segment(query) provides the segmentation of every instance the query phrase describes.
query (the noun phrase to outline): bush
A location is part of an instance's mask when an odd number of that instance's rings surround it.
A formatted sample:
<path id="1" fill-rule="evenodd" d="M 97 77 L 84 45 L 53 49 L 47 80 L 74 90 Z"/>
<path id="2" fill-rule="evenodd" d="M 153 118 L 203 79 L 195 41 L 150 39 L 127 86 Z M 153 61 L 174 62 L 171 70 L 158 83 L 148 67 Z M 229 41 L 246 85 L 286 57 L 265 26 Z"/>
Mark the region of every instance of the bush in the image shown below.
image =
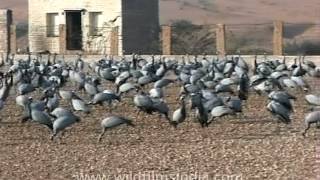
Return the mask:
<path id="1" fill-rule="evenodd" d="M 211 54 L 215 54 L 215 40 L 214 33 L 211 32 L 211 28 L 207 26 L 200 26 L 192 24 L 190 21 L 182 20 L 181 20 L 174 22 L 172 25 L 172 53 L 181 55 L 184 54 L 204 54 L 202 53 Z"/>

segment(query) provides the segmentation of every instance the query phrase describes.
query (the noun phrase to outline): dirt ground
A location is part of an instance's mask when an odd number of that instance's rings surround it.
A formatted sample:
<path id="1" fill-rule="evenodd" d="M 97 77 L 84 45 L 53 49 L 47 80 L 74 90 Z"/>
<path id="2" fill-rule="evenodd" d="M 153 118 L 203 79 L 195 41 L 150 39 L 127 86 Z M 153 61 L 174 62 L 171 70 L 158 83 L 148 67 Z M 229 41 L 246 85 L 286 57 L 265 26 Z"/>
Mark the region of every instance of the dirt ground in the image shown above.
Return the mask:
<path id="1" fill-rule="evenodd" d="M 299 99 L 294 103 L 295 111 L 292 117 L 293 121 L 291 125 L 278 124 L 272 116 L 266 110 L 267 99 L 254 94 L 252 94 L 244 109 L 244 115 L 222 118 L 213 123 L 207 128 L 201 128 L 199 124 L 194 122 L 190 112 L 187 121 L 179 126 L 177 130 L 169 126 L 167 122 L 156 115 L 147 116 L 143 114 L 137 117 L 130 98 L 115 106 L 113 113 L 131 118 L 137 126 L 133 127 L 123 126 L 108 131 L 100 144 L 96 140 L 101 131 L 100 124 L 101 120 L 109 115 L 107 107 L 94 107 L 90 115 L 79 114 L 82 118 L 81 122 L 69 129 L 61 140 L 50 141 L 50 131 L 46 128 L 30 122 L 23 124 L 19 122 L 22 110 L 15 105 L 14 97 L 10 97 L 1 113 L 2 120 L 0 124 L 0 179 L 76 179 L 81 175 L 113 175 L 108 179 L 112 179 L 121 174 L 136 174 L 144 172 L 153 172 L 159 174 L 191 174 L 196 173 L 204 175 L 208 175 L 209 179 L 223 179 L 236 177 L 232 179 L 316 179 L 320 165 L 316 161 L 316 151 L 320 154 L 320 145 L 319 130 L 313 128 L 309 131 L 307 139 L 301 136 L 304 127 L 303 122 L 304 115 L 308 112 L 303 93 L 294 93 Z M 172 86 L 166 90 L 169 97 L 166 98 L 172 111 L 177 107 L 176 96 L 179 88 Z M 320 85 L 319 81 L 313 85 Z"/>

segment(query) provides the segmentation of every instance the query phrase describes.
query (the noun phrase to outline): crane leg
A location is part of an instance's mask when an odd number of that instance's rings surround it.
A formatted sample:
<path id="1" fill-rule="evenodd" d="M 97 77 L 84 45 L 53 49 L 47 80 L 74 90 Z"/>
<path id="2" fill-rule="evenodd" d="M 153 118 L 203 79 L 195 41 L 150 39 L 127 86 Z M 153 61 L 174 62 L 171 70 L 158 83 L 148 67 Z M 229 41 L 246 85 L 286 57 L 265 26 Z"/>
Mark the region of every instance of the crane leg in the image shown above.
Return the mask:
<path id="1" fill-rule="evenodd" d="M 109 102 L 108 104 L 109 106 L 109 113 L 112 113 L 112 107 L 113 109 L 112 103 Z"/>
<path id="2" fill-rule="evenodd" d="M 304 138 L 307 132 L 310 127 L 310 123 L 308 123 L 307 126 L 302 134 L 302 135 Z"/>
<path id="3" fill-rule="evenodd" d="M 52 142 L 54 139 L 54 137 L 58 134 L 54 132 L 51 136 L 50 139 Z"/>
<path id="4" fill-rule="evenodd" d="M 106 131 L 106 128 L 103 128 L 102 131 L 103 132 L 99 135 L 98 142 L 101 142 L 101 140 Z"/>
<path id="5" fill-rule="evenodd" d="M 141 111 L 140 109 L 139 109 L 136 116 L 138 117 Z"/>
<path id="6" fill-rule="evenodd" d="M 65 132 L 67 131 L 63 130 L 62 131 L 60 135 L 60 141 L 64 135 L 65 137 Z"/>
<path id="7" fill-rule="evenodd" d="M 316 124 L 316 128 L 319 129 L 320 129 L 320 121 L 317 121 Z"/>

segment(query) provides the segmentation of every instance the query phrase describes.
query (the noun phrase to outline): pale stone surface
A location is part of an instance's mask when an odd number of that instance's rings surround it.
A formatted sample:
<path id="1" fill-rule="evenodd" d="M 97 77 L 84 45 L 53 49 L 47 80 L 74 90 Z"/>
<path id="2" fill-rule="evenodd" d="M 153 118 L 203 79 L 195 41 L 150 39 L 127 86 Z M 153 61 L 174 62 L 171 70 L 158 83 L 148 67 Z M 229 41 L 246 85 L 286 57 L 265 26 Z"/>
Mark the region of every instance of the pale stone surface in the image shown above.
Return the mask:
<path id="1" fill-rule="evenodd" d="M 97 61 L 104 57 L 104 55 L 83 55 L 83 60 L 86 62 L 90 62 Z M 278 60 L 282 61 L 283 57 L 284 56 L 272 56 L 274 55 L 266 56 L 261 55 L 256 57 L 258 62 L 264 61 L 265 58 L 269 60 L 274 60 L 278 59 Z M 320 56 L 307 56 L 306 55 L 305 60 L 313 61 L 317 66 L 320 66 Z M 240 56 L 250 65 L 252 65 L 254 60 L 254 56 L 252 55 L 242 55 L 244 56 Z M 161 55 L 161 57 L 166 57 L 167 59 L 171 59 L 182 60 L 182 55 Z M 286 56 L 286 63 L 289 65 L 293 63 L 295 58 L 299 58 L 299 56 Z M 66 61 L 71 61 L 78 57 L 74 55 L 66 55 L 64 56 Z M 28 55 L 16 55 L 16 59 L 26 59 Z M 141 55 L 141 57 L 151 61 L 152 57 L 153 56 L 147 55 Z M 217 57 L 215 56 L 208 55 L 207 58 L 209 60 L 217 59 Z M 113 58 L 116 60 L 120 60 L 124 57 L 122 56 L 114 56 Z M 125 56 L 127 60 L 131 60 L 132 56 L 128 55 Z M 155 55 L 155 60 L 156 60 L 160 59 L 160 55 Z M 190 55 L 190 59 L 193 60 L 194 56 Z M 198 56 L 198 60 L 202 58 L 202 56 Z M 59 54 L 57 57 L 61 57 Z"/>
<path id="2" fill-rule="evenodd" d="M 11 10 L 5 9 L 0 9 L 0 53 L 5 53 L 9 51 L 10 50 L 9 37 L 9 28 L 12 22 L 12 14 Z"/>
<path id="3" fill-rule="evenodd" d="M 147 0 L 131 1 L 127 0 L 123 1 L 115 0 L 29 0 L 29 43 L 31 52 L 39 52 L 47 50 L 53 53 L 59 53 L 60 49 L 59 37 L 47 37 L 46 28 L 47 24 L 46 17 L 46 13 L 59 13 L 59 24 L 66 24 L 66 17 L 64 12 L 67 10 L 84 10 L 82 14 L 82 39 L 84 52 L 91 54 L 109 54 L 111 50 L 111 33 L 112 27 L 119 26 L 118 37 L 118 48 L 119 54 L 126 50 L 130 51 L 136 46 L 141 46 L 140 49 L 144 49 L 142 47 L 147 45 L 146 43 L 142 43 L 149 39 L 149 36 L 142 30 L 146 29 L 145 25 L 149 26 L 151 24 L 159 24 L 158 15 L 158 0 Z M 103 24 L 102 28 L 99 30 L 103 36 L 90 36 L 90 12 L 102 12 L 101 19 L 99 24 Z M 116 17 L 118 17 L 116 21 L 112 22 Z M 152 15 L 148 16 L 148 11 Z M 141 42 L 137 40 L 142 39 Z"/>

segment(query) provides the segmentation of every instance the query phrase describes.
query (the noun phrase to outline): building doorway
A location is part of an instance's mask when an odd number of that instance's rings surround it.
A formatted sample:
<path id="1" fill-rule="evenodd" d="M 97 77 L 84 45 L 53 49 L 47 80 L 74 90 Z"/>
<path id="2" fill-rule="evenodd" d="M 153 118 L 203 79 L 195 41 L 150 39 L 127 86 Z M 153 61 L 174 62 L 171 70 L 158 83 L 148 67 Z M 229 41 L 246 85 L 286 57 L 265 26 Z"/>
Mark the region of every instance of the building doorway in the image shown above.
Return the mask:
<path id="1" fill-rule="evenodd" d="M 66 11 L 66 45 L 67 50 L 82 50 L 83 46 L 82 48 L 82 12 L 80 11 Z"/>

